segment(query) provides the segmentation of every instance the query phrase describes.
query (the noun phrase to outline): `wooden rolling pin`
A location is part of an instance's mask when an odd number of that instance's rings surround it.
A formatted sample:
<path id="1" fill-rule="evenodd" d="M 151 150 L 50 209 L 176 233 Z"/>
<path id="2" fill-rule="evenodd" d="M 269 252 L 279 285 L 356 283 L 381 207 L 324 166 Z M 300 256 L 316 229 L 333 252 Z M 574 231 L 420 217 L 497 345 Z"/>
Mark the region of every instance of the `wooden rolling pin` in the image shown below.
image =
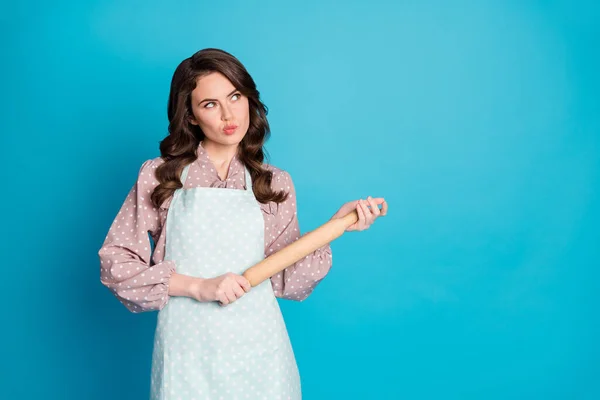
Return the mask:
<path id="1" fill-rule="evenodd" d="M 259 262 L 246 270 L 243 275 L 250 283 L 253 288 L 272 276 L 310 254 L 316 250 L 337 238 L 343 234 L 347 228 L 358 221 L 358 214 L 355 209 L 344 217 L 331 220 L 301 237 L 297 240 Z"/>

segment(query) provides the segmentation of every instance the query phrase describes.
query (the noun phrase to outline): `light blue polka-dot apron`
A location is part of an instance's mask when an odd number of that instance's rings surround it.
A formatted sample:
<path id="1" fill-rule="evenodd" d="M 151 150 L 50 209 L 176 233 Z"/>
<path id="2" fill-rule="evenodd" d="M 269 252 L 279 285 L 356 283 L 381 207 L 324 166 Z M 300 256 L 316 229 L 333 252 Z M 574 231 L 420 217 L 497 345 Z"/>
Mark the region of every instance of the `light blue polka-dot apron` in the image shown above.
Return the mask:
<path id="1" fill-rule="evenodd" d="M 234 302 L 223 307 L 216 302 L 200 302 L 192 298 L 175 296 L 171 297 L 164 308 L 158 312 L 152 359 L 151 400 L 252 399 L 301 399 L 300 379 L 295 358 L 286 327 L 269 278 Z M 174 260 L 178 273 L 203 278 L 212 278 L 228 272 L 240 274 L 264 258 L 264 220 L 259 204 L 253 195 L 250 173 L 245 168 L 246 190 L 201 187 L 175 190 L 166 221 L 166 240 L 165 259 Z M 190 164 L 182 171 L 181 180 L 184 184 Z"/>

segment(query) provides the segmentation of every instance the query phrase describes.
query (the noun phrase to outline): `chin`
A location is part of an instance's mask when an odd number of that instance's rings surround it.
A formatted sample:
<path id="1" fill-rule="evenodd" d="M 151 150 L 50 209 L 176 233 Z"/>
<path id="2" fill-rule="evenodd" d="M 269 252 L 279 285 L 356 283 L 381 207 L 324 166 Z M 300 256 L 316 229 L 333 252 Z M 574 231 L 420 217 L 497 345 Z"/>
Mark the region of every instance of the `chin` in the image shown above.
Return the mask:
<path id="1" fill-rule="evenodd" d="M 211 141 L 218 144 L 230 146 L 233 145 L 237 145 L 242 141 L 245 136 L 246 135 L 241 135 L 235 134 L 230 136 L 228 135 L 221 134 L 218 138 L 214 138 L 208 137 L 207 136 L 205 140 Z"/>

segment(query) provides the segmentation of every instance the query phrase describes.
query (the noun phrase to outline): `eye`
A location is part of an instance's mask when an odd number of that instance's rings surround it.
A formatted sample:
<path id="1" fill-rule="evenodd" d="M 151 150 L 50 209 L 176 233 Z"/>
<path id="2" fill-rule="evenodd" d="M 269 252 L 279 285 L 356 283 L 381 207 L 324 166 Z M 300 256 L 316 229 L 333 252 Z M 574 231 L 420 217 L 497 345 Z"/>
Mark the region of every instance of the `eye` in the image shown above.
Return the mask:
<path id="1" fill-rule="evenodd" d="M 213 108 L 215 103 L 213 102 L 209 102 L 205 104 L 204 107 L 204 108 Z M 209 105 L 213 105 L 211 106 L 209 107 Z"/>
<path id="2" fill-rule="evenodd" d="M 232 98 L 236 97 L 235 100 L 238 100 L 241 96 L 241 94 L 240 93 L 236 93 L 232 95 Z"/>

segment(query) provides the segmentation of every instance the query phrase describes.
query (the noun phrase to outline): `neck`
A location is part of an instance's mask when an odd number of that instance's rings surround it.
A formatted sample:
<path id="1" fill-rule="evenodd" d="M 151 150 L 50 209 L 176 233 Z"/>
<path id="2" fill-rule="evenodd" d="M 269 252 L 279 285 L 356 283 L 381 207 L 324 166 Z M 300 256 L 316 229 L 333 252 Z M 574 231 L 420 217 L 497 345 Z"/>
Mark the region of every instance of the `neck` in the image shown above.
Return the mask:
<path id="1" fill-rule="evenodd" d="M 212 162 L 219 166 L 229 165 L 237 153 L 237 145 L 227 146 L 212 142 L 205 139 L 200 144 L 205 150 L 208 156 Z"/>

